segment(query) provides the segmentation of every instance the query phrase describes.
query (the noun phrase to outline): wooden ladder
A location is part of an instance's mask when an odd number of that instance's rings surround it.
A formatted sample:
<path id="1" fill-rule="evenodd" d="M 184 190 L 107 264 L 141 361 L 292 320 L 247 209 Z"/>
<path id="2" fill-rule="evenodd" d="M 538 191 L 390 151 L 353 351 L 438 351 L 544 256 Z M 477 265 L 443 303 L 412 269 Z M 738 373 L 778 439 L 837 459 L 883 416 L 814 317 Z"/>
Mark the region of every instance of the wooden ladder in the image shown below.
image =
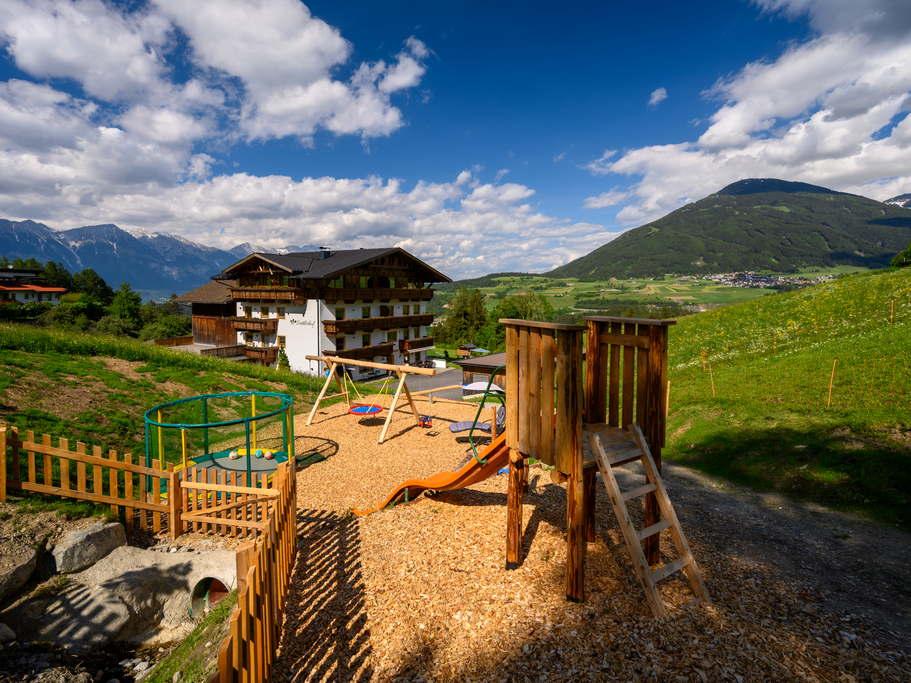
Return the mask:
<path id="1" fill-rule="evenodd" d="M 655 464 L 647 443 L 638 425 L 633 425 L 630 429 L 635 448 L 617 447 L 605 446 L 597 432 L 590 433 L 591 445 L 611 503 L 630 554 L 634 569 L 644 590 L 649 606 L 656 617 L 665 617 L 668 613 L 657 589 L 658 583 L 678 572 L 683 571 L 696 600 L 708 603 L 709 597 L 704 584 L 702 574 L 693 556 Z M 669 530 L 679 558 L 652 570 L 645 557 L 641 542 L 648 537 L 659 534 L 665 529 Z M 662 518 L 658 522 L 644 529 L 637 530 L 630 516 L 626 502 L 649 494 L 654 492 Z M 636 460 L 641 460 L 646 478 L 646 484 L 626 491 L 621 491 L 612 468 Z"/>

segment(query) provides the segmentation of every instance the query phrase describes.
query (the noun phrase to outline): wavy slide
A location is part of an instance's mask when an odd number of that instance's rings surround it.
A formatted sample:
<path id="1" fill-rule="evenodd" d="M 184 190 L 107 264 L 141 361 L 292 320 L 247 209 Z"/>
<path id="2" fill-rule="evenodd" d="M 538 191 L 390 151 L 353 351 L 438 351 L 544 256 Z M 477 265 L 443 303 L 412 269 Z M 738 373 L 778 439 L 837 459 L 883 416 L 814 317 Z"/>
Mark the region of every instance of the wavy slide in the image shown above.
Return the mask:
<path id="1" fill-rule="evenodd" d="M 381 504 L 373 508 L 352 510 L 355 515 L 364 516 L 383 509 L 395 503 L 413 500 L 423 492 L 429 490 L 440 492 L 459 490 L 486 479 L 508 464 L 508 449 L 504 433 L 497 437 L 479 455 L 483 465 L 473 458 L 457 471 L 441 472 L 423 479 L 408 480 L 397 486 Z"/>

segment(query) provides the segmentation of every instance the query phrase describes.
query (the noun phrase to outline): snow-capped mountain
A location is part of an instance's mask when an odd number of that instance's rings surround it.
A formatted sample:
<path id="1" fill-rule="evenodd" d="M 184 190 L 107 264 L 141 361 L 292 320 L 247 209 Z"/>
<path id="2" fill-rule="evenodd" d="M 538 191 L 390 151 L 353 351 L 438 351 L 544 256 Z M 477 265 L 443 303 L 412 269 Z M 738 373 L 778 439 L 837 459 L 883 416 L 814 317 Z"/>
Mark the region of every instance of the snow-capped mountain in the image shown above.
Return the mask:
<path id="1" fill-rule="evenodd" d="M 238 258 L 234 253 L 200 244 L 172 235 L 156 233 L 131 233 L 112 224 L 86 226 L 58 232 L 39 222 L 0 220 L 0 255 L 10 258 L 34 258 L 42 262 L 51 260 L 59 262 L 72 271 L 93 267 L 114 288 L 124 281 L 148 296 L 165 296 L 186 291 L 200 285 Z"/>
<path id="2" fill-rule="evenodd" d="M 228 251 L 239 258 L 243 258 L 251 253 L 258 252 L 285 254 L 299 252 L 318 251 L 320 247 L 315 245 L 305 245 L 281 247 L 276 248 L 259 245 L 254 245 L 248 242 L 244 242 L 232 248 Z"/>
<path id="3" fill-rule="evenodd" d="M 886 200 L 884 203 L 899 206 L 905 208 L 911 209 L 911 193 L 905 193 L 897 196 Z"/>

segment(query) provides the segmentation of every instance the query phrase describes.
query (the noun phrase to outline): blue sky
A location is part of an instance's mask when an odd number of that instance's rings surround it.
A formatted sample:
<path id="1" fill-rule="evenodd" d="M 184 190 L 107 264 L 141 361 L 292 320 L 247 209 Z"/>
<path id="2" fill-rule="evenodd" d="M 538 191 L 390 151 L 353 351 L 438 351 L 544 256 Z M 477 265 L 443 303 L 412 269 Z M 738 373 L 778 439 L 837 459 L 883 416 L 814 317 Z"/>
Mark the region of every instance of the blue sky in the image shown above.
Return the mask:
<path id="1" fill-rule="evenodd" d="M 363 246 L 398 243 L 458 277 L 500 270 L 544 270 L 587 252 L 627 229 L 644 223 L 745 176 L 775 176 L 812 182 L 882 198 L 911 190 L 909 99 L 911 88 L 911 10 L 899 0 L 771 0 L 682 3 L 563 3 L 556 12 L 552 3 L 348 3 L 240 0 L 188 3 L 172 0 L 110 4 L 97 1 L 8 0 L 0 5 L 0 163 L 0 215 L 44 221 L 56 228 L 111 221 L 130 229 L 169 232 L 224 248 L 245 240 L 269 248 L 292 244 Z"/>

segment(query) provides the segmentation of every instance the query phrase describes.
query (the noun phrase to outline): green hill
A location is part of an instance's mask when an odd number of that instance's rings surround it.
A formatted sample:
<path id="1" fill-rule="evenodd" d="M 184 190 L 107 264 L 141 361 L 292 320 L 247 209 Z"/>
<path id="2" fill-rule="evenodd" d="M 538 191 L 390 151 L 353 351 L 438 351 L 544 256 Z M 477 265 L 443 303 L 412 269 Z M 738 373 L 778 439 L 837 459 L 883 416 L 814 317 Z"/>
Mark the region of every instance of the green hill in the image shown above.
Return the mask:
<path id="1" fill-rule="evenodd" d="M 667 273 L 692 274 L 755 270 L 789 272 L 808 267 L 829 267 L 837 265 L 885 267 L 893 255 L 911 242 L 911 210 L 855 195 L 837 192 L 816 186 L 773 179 L 751 179 L 737 182 L 708 197 L 685 206 L 658 220 L 627 232 L 590 253 L 552 271 L 551 276 L 601 279 L 611 277 L 659 276 Z"/>
<path id="2" fill-rule="evenodd" d="M 683 318 L 672 329 L 670 345 L 671 407 L 666 458 L 762 489 L 774 490 L 911 528 L 911 267 L 900 270 L 854 275 L 797 291 L 777 294 Z M 837 358 L 831 405 L 826 407 L 832 367 Z"/>

